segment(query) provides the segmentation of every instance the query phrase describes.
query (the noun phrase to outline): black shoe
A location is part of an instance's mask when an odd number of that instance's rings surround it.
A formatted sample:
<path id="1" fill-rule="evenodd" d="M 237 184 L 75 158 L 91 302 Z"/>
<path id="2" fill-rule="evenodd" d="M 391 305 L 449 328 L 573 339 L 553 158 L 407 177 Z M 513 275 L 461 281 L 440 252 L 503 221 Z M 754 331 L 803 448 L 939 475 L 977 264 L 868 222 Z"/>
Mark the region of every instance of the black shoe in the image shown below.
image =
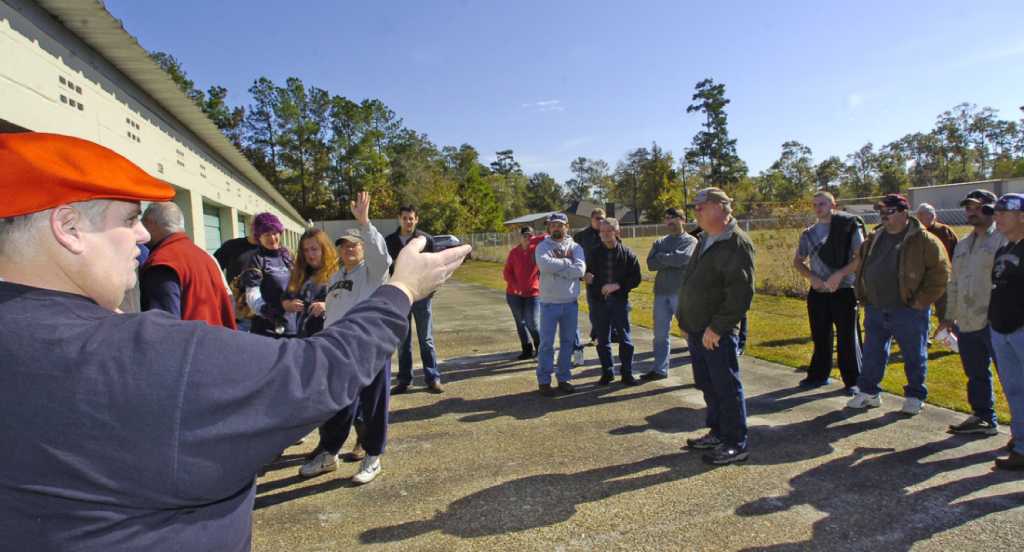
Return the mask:
<path id="1" fill-rule="evenodd" d="M 528 345 L 523 348 L 522 352 L 517 358 L 517 360 L 525 360 L 530 359 L 534 357 L 534 350 L 532 345 Z"/>
<path id="2" fill-rule="evenodd" d="M 574 386 L 570 383 L 566 381 L 559 381 L 557 388 L 561 393 L 566 394 L 571 394 L 575 392 Z"/>
<path id="3" fill-rule="evenodd" d="M 798 385 L 802 388 L 816 388 L 828 385 L 831 383 L 831 379 L 827 378 L 823 380 L 818 380 L 812 379 L 809 377 L 800 381 Z"/>
<path id="4" fill-rule="evenodd" d="M 654 381 L 667 379 L 668 376 L 666 374 L 662 374 L 655 372 L 648 372 L 640 376 L 640 379 L 646 381 Z"/>
<path id="5" fill-rule="evenodd" d="M 1007 452 L 1013 453 L 1014 449 L 1014 439 L 1011 437 L 1007 444 L 1005 448 Z"/>
<path id="6" fill-rule="evenodd" d="M 398 395 L 403 394 L 407 392 L 409 388 L 409 383 L 398 383 L 391 389 L 390 394 L 393 395 Z"/>
<path id="7" fill-rule="evenodd" d="M 539 384 L 539 392 L 542 396 L 547 397 L 551 397 L 555 395 L 555 391 L 550 384 Z"/>
<path id="8" fill-rule="evenodd" d="M 610 371 L 602 371 L 602 375 L 598 381 L 598 385 L 606 386 L 610 384 L 614 379 L 614 374 Z"/>
<path id="9" fill-rule="evenodd" d="M 686 438 L 686 448 L 702 450 L 707 449 L 713 449 L 723 444 L 719 438 L 709 431 L 708 433 L 698 438 Z"/>
<path id="10" fill-rule="evenodd" d="M 1024 455 L 1011 451 L 1007 459 L 999 458 L 995 460 L 995 467 L 998 469 L 1019 471 L 1020 470 L 1024 470 Z"/>
<path id="11" fill-rule="evenodd" d="M 744 461 L 748 459 L 749 454 L 746 448 L 741 448 L 737 446 L 722 444 L 702 457 L 705 462 L 716 465 L 722 465 Z"/>
<path id="12" fill-rule="evenodd" d="M 638 380 L 630 374 L 622 375 L 621 381 L 623 385 L 630 386 L 636 386 L 640 384 Z"/>
<path id="13" fill-rule="evenodd" d="M 998 434 L 998 426 L 991 421 L 980 418 L 976 416 L 972 415 L 963 422 L 958 424 L 948 426 L 948 432 L 954 434 L 980 434 L 992 436 Z"/>

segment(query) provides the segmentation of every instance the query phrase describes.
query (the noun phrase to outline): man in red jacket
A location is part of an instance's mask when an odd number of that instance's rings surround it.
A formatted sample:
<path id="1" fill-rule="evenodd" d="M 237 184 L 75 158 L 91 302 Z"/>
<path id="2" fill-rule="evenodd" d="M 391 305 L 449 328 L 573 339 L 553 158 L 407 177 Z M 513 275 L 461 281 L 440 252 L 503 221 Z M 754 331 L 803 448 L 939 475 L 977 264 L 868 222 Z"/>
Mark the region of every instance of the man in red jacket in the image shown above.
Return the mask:
<path id="1" fill-rule="evenodd" d="M 539 272 L 534 256 L 537 244 L 544 240 L 545 235 L 534 236 L 533 229 L 524 226 L 521 230 L 521 243 L 509 252 L 503 271 L 504 279 L 507 283 L 506 296 L 507 302 L 512 312 L 523 353 L 517 359 L 522 360 L 533 358 L 539 345 L 539 319 L 538 298 L 540 294 L 539 285 Z"/>
<path id="2" fill-rule="evenodd" d="M 224 278 L 214 258 L 192 242 L 184 231 L 184 218 L 180 209 L 172 202 L 151 203 L 143 215 L 142 223 L 151 236 L 151 253 L 140 271 L 140 283 L 142 310 L 163 310 L 182 320 L 201 320 L 211 325 L 237 329 L 233 307 Z"/>

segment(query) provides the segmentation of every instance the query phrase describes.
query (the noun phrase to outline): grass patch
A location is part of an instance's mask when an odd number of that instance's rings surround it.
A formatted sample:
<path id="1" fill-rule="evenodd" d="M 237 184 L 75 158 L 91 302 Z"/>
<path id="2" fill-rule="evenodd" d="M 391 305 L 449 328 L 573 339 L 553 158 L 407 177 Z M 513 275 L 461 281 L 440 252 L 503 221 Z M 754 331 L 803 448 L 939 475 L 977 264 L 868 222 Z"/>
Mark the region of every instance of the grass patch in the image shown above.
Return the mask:
<path id="1" fill-rule="evenodd" d="M 747 347 L 748 354 L 754 357 L 800 370 L 806 371 L 813 349 L 807 317 L 806 304 L 803 299 L 757 293 L 749 314 L 750 334 Z M 929 389 L 929 403 L 963 412 L 971 412 L 966 399 L 966 378 L 958 355 L 936 345 L 929 353 L 927 384 Z M 453 276 L 458 280 L 502 291 L 506 288 L 502 276 L 502 265 L 498 263 L 475 260 L 465 263 Z M 633 324 L 647 328 L 653 328 L 652 304 L 653 300 L 653 281 L 646 280 L 630 294 L 633 307 L 631 318 Z M 894 353 L 881 387 L 892 394 L 902 395 L 902 388 L 906 382 L 898 349 L 894 346 Z M 999 382 L 995 377 L 996 409 L 1000 422 L 1009 422 L 1009 410 Z M 679 329 L 674 325 L 672 335 L 681 336 Z M 587 310 L 585 301 L 580 301 L 580 311 Z M 648 247 L 653 238 L 638 238 L 634 241 L 647 240 Z M 794 375 L 794 385 L 802 376 Z M 634 248 L 634 252 L 648 249 Z M 792 249 L 788 258 L 792 260 Z M 838 377 L 838 369 L 833 374 Z"/>

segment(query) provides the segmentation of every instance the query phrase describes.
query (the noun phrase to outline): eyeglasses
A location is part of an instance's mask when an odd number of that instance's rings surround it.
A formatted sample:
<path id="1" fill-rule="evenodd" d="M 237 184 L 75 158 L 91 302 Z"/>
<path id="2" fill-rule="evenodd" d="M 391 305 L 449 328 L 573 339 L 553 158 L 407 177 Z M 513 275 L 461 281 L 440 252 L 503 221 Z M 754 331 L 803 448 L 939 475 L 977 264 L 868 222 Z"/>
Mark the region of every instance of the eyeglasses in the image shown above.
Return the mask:
<path id="1" fill-rule="evenodd" d="M 891 215 L 901 211 L 898 207 L 889 207 L 887 208 L 877 208 L 876 210 L 882 215 Z"/>

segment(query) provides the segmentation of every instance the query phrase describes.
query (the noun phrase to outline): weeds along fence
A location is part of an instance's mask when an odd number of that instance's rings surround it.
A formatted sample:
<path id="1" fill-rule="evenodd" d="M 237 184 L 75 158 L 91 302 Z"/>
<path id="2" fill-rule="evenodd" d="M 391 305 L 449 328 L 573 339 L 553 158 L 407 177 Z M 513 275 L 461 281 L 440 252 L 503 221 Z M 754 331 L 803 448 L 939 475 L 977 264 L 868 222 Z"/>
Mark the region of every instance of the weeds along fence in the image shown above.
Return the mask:
<path id="1" fill-rule="evenodd" d="M 758 291 L 764 294 L 802 297 L 806 295 L 808 286 L 806 281 L 797 273 L 792 264 L 802 230 L 814 222 L 813 214 L 787 217 L 737 220 L 739 224 L 750 236 L 756 248 L 755 267 L 755 284 Z M 472 259 L 504 263 L 509 251 L 520 243 L 520 234 L 516 232 L 501 233 L 481 233 L 465 236 L 463 240 L 473 246 Z M 645 281 L 653 279 L 654 274 L 648 271 L 644 261 L 654 241 L 666 233 L 665 225 L 653 225 L 625 226 L 620 230 L 622 239 L 640 258 Z M 966 226 L 966 218 L 963 210 L 939 210 L 937 214 L 940 221 L 953 226 Z M 869 229 L 880 222 L 877 213 L 860 213 Z M 960 236 L 966 232 L 967 228 L 956 228 Z"/>

